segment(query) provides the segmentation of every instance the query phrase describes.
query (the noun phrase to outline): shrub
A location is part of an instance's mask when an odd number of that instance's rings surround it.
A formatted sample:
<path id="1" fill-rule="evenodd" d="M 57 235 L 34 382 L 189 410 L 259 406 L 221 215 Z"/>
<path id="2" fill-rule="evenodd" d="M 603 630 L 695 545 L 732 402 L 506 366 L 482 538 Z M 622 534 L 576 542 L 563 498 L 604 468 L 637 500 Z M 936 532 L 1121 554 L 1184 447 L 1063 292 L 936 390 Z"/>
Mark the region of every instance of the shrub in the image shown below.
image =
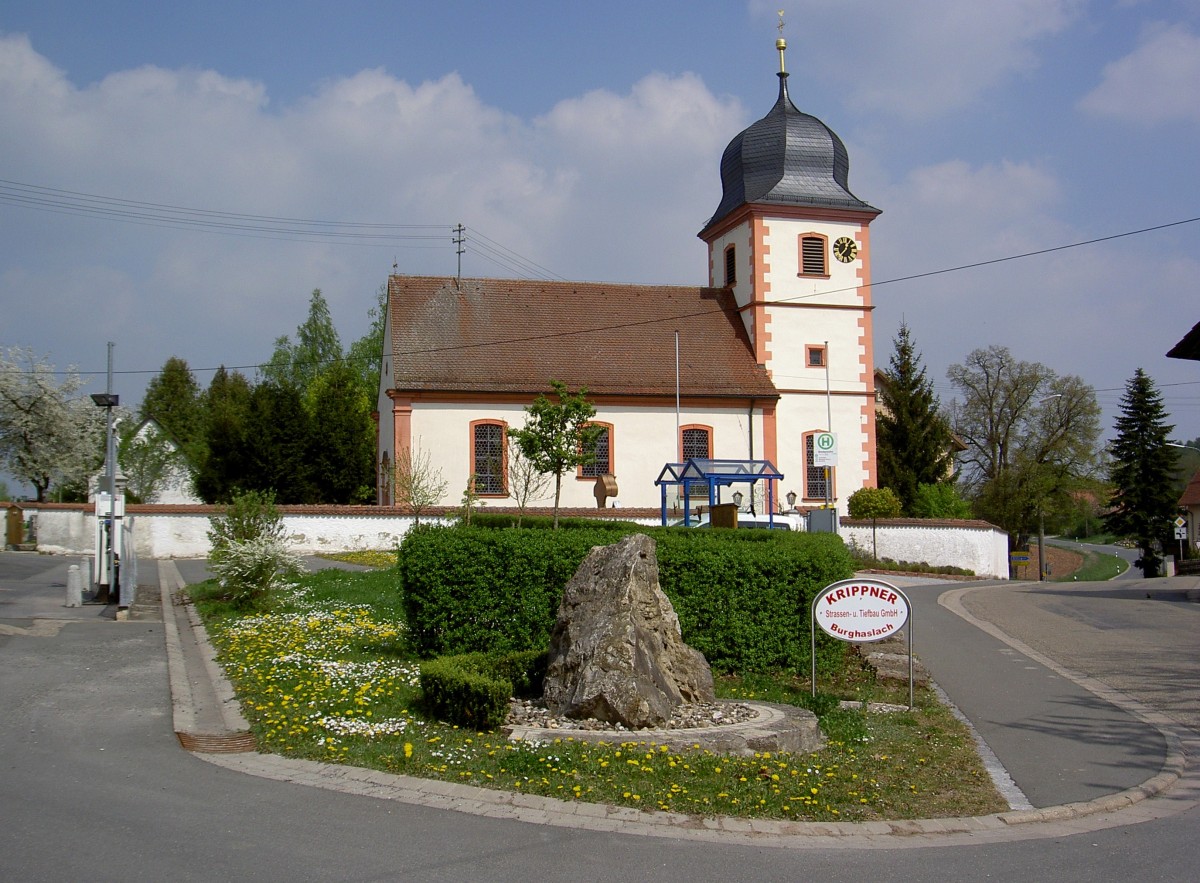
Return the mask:
<path id="1" fill-rule="evenodd" d="M 275 506 L 273 492 L 248 491 L 236 496 L 226 509 L 223 515 L 211 518 L 208 537 L 212 546 L 212 554 L 217 555 L 229 544 L 263 537 L 283 539 L 282 517 Z"/>
<path id="2" fill-rule="evenodd" d="M 305 570 L 302 559 L 287 549 L 281 539 L 265 535 L 245 540 L 228 542 L 210 558 L 209 566 L 223 591 L 223 598 L 239 608 L 259 607 L 272 591 Z"/>
<path id="3" fill-rule="evenodd" d="M 546 652 L 528 651 L 519 653 L 495 654 L 472 653 L 438 658 L 421 664 L 420 677 L 424 705 L 431 715 L 449 723 L 484 730 L 494 730 L 503 723 L 508 713 L 509 698 L 513 696 L 532 698 L 541 695 L 547 660 Z"/>
<path id="4" fill-rule="evenodd" d="M 957 486 L 952 482 L 943 482 L 935 484 L 919 484 L 912 505 L 912 515 L 917 518 L 936 519 L 971 519 L 973 515 L 970 503 L 962 498 Z"/>
<path id="5" fill-rule="evenodd" d="M 209 557 L 210 568 L 222 587 L 225 599 L 240 607 L 259 606 L 271 591 L 305 569 L 301 559 L 284 545 L 282 519 L 274 504 L 273 494 L 250 491 L 236 496 L 223 516 L 211 518 L 208 536 L 212 545 Z"/>
<path id="6" fill-rule="evenodd" d="M 722 531 L 628 527 L 646 532 L 656 540 L 661 586 L 676 609 L 685 639 L 719 671 L 760 671 L 809 665 L 810 603 L 825 585 L 853 575 L 852 561 L 840 538 L 830 534 L 802 534 L 779 531 Z M 618 537 L 611 529 L 546 531 L 467 528 L 461 527 L 412 529 L 401 544 L 398 576 L 412 641 L 418 652 L 426 656 L 483 651 L 546 650 L 564 588 L 592 546 L 612 544 Z M 845 645 L 822 634 L 818 636 L 818 662 L 823 666 L 840 659 Z"/>

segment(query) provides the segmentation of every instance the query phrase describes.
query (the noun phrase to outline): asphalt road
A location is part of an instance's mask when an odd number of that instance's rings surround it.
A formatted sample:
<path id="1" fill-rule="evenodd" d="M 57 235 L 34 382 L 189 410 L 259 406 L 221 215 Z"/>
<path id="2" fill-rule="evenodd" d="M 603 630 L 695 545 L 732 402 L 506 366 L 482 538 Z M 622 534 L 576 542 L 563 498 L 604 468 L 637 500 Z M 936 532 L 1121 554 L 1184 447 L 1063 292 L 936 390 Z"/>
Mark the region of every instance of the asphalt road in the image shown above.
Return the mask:
<path id="1" fill-rule="evenodd" d="M 113 622 L 98 608 L 62 609 L 56 574 L 64 561 L 0 553 L 0 879 L 25 881 L 128 880 L 621 880 L 945 880 L 1195 881 L 1200 864 L 1200 788 L 1180 789 L 1122 812 L 1078 821 L 1020 826 L 997 839 L 956 836 L 937 841 L 894 838 L 883 848 L 848 841 L 839 848 L 792 849 L 690 841 L 536 825 L 317 789 L 235 773 L 180 750 L 172 730 L 161 622 Z M 953 698 L 994 740 L 1022 720 L 1029 755 L 1063 745 L 1022 768 L 1009 747 L 999 751 L 1029 796 L 1061 802 L 1068 784 L 1083 796 L 1146 777 L 1160 746 L 1112 707 L 1081 697 L 1000 640 L 960 626 L 939 602 L 945 587 L 912 589 L 917 647 Z M 1097 677 L 1118 673 L 1151 705 L 1172 691 L 1159 667 L 1132 659 L 1119 641 L 1099 663 L 1086 647 L 1099 631 L 1118 636 L 1147 622 L 1154 644 L 1137 643 L 1139 656 L 1156 657 L 1183 634 L 1195 635 L 1197 605 L 1105 595 L 1091 586 L 1075 592 L 1005 587 L 981 596 L 1011 621 L 1053 617 L 1057 630 L 1046 643 L 1074 665 L 1101 665 Z M 1088 757 L 1109 757 L 1056 782 L 1055 770 L 1069 770 L 1072 739 Z M 1171 662 L 1195 679 L 1200 659 L 1193 644 L 1172 649 Z M 1021 706 L 1027 685 L 1030 692 L 1051 696 L 1046 705 Z M 962 684 L 951 684 L 948 668 L 962 667 Z M 1173 714 L 1190 714 L 1185 702 Z M 1047 779 L 1042 798 L 1037 779 Z"/>

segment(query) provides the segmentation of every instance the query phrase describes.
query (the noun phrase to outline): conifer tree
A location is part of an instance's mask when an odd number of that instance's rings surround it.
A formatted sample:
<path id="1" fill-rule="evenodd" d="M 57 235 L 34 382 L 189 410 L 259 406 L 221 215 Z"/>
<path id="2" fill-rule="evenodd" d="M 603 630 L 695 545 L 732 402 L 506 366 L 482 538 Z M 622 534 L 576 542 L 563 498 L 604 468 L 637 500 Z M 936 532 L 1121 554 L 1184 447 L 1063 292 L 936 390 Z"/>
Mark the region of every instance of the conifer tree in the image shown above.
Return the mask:
<path id="1" fill-rule="evenodd" d="M 318 502 L 333 504 L 360 504 L 374 499 L 375 424 L 371 416 L 375 400 L 368 398 L 361 385 L 359 374 L 349 362 L 340 360 L 328 366 L 309 388 L 306 405 L 311 418 L 311 474 Z"/>
<path id="2" fill-rule="evenodd" d="M 902 323 L 894 343 L 895 347 L 880 395 L 883 407 L 877 418 L 877 458 L 880 487 L 890 488 L 900 500 L 903 513 L 911 515 L 920 484 L 933 485 L 945 480 L 951 469 L 951 434 L 945 419 L 939 414 L 939 403 L 925 374 L 920 354 L 916 353 L 907 324 Z"/>
<path id="3" fill-rule="evenodd" d="M 1110 447 L 1112 461 L 1110 476 L 1114 489 L 1109 513 L 1103 516 L 1108 529 L 1135 542 L 1142 554 L 1136 563 L 1147 577 L 1158 576 L 1162 558 L 1157 544 L 1170 536 L 1171 523 L 1176 513 L 1176 497 L 1173 490 L 1172 476 L 1177 454 L 1167 441 L 1174 427 L 1165 423 L 1166 414 L 1161 397 L 1152 379 L 1139 368 L 1126 386 L 1121 405 L 1121 413 L 1115 424 L 1117 435 Z"/>
<path id="4" fill-rule="evenodd" d="M 138 413 L 139 422 L 152 418 L 179 444 L 192 462 L 199 463 L 202 459 L 204 428 L 204 416 L 201 390 L 185 360 L 172 355 L 164 364 L 159 373 L 152 378 L 147 385 Z"/>
<path id="5" fill-rule="evenodd" d="M 245 485 L 246 465 L 246 422 L 250 411 L 251 386 L 246 377 L 237 371 L 230 373 L 222 365 L 215 373 L 203 397 L 204 415 L 204 455 L 195 479 L 196 492 L 207 503 L 229 502 L 241 490 L 250 489 Z"/>

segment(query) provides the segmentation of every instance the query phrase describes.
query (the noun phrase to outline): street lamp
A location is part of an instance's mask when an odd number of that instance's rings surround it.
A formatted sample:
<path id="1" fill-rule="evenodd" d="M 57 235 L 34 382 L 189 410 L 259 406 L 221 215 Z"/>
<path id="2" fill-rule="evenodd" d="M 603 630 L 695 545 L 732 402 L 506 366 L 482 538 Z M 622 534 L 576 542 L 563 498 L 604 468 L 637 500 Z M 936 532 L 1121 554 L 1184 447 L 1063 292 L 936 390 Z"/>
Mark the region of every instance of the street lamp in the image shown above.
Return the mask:
<path id="1" fill-rule="evenodd" d="M 735 491 L 732 495 L 733 501 L 736 507 L 740 510 L 744 497 L 743 493 L 739 491 Z"/>
<path id="2" fill-rule="evenodd" d="M 119 405 L 119 395 L 112 393 L 113 365 L 113 353 L 114 343 L 110 341 L 108 347 L 107 390 L 103 393 L 97 393 L 90 396 L 95 405 L 106 409 L 106 455 L 105 488 L 109 496 L 107 525 L 108 530 L 105 554 L 105 579 L 104 590 L 100 591 L 98 579 L 96 601 L 110 602 L 113 591 L 112 585 L 115 567 L 115 551 L 116 467 L 116 459 L 113 428 L 113 409 Z M 119 600 L 119 587 L 116 594 Z"/>

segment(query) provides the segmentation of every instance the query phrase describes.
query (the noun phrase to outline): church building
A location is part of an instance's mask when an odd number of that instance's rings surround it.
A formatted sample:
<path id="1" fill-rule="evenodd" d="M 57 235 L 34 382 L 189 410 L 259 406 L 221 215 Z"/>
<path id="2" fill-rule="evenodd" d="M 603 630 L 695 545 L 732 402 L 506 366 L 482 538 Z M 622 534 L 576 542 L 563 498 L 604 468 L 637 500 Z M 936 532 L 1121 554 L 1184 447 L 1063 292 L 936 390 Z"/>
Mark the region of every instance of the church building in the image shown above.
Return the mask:
<path id="1" fill-rule="evenodd" d="M 800 510 L 832 504 L 844 515 L 849 494 L 876 482 L 874 365 L 871 304 L 869 224 L 880 212 L 848 190 L 848 153 L 838 136 L 818 119 L 798 110 L 789 98 L 781 38 L 778 98 L 769 113 L 731 140 L 721 160 L 722 199 L 699 235 L 708 247 L 707 285 L 696 287 L 391 275 L 379 398 L 378 502 L 397 503 L 390 478 L 396 460 L 415 450 L 449 483 L 442 505 L 457 505 L 471 475 L 480 498 L 497 506 L 512 505 L 507 430 L 523 425 L 525 408 L 556 379 L 573 391 L 585 386 L 601 428 L 596 462 L 563 479 L 563 507 L 594 507 L 597 476 L 615 475 L 620 507 L 659 507 L 661 493 L 655 482 L 665 465 L 693 458 L 768 460 L 785 476 L 773 490 L 776 502 L 791 498 Z M 836 467 L 820 467 L 817 443 L 831 432 L 836 442 Z M 670 505 L 680 504 L 678 489 L 671 488 Z"/>

